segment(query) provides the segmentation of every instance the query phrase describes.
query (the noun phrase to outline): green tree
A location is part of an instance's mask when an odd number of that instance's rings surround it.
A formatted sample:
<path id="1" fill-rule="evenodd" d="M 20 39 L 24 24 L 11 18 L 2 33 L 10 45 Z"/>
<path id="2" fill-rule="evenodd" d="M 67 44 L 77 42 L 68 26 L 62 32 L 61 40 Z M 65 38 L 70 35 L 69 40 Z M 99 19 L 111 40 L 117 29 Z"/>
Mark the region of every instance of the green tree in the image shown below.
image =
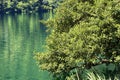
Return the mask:
<path id="1" fill-rule="evenodd" d="M 79 74 L 82 70 L 83 69 L 89 69 L 93 66 L 94 66 L 105 63 L 104 64 L 114 63 L 115 65 L 119 65 L 120 57 L 120 1 L 118 0 L 65 0 L 56 10 L 56 12 L 54 18 L 49 20 L 45 22 L 48 26 L 49 30 L 51 33 L 47 39 L 47 51 L 44 53 L 37 53 L 36 58 L 41 69 L 46 70 L 50 72 L 56 77 L 60 80 L 65 80 L 68 75 L 69 77 L 72 73 L 74 78 L 75 77 L 79 80 Z"/>
<path id="2" fill-rule="evenodd" d="M 19 12 L 17 13 L 26 12 L 37 12 L 43 9 L 44 10 L 43 6 L 42 8 L 43 4 L 43 0 L 8 0 L 4 1 L 6 0 L 1 0 L 0 3 L 0 9 L 1 13 L 12 13 Z"/>

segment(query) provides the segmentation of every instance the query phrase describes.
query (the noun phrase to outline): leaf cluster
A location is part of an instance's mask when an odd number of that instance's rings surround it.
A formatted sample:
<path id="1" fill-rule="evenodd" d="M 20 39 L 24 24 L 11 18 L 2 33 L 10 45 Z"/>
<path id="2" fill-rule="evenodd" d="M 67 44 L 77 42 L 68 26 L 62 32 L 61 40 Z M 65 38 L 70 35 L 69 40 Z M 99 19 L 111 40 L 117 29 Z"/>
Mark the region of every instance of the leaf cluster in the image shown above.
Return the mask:
<path id="1" fill-rule="evenodd" d="M 119 63 L 120 49 L 120 4 L 119 0 L 73 0 L 67 0 L 59 6 L 56 11 L 55 16 L 53 19 L 49 19 L 46 23 L 51 32 L 51 33 L 47 39 L 47 46 L 48 52 L 46 53 L 41 54 L 41 53 L 36 56 L 37 59 L 41 68 L 42 69 L 47 70 L 56 75 L 63 74 L 65 73 L 67 77 L 71 71 L 72 70 L 77 69 L 81 69 L 83 68 L 88 69 L 94 66 L 105 63 L 105 64 L 114 63 Z"/>

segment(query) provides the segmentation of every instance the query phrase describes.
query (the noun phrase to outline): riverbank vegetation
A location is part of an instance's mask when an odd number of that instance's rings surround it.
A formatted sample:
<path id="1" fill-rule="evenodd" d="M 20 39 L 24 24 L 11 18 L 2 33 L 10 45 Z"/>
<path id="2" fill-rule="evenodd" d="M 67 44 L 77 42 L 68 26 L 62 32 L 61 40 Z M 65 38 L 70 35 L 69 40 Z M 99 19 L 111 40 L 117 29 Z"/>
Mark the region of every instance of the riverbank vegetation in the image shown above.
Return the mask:
<path id="1" fill-rule="evenodd" d="M 48 36 L 47 41 L 47 51 L 43 53 L 38 53 L 35 57 L 37 61 L 39 66 L 41 69 L 49 71 L 53 76 L 56 80 L 109 80 L 107 79 L 114 80 L 119 80 L 120 78 L 120 63 L 120 12 L 120 1 L 118 0 L 65 0 L 56 10 L 54 18 L 48 20 L 48 21 L 44 23 L 47 24 L 49 30 L 51 34 Z"/>
<path id="2" fill-rule="evenodd" d="M 0 3 L 0 13 L 28 13 L 39 12 L 48 11 L 48 10 L 56 8 L 58 6 L 58 2 L 62 2 L 62 0 L 1 0 Z"/>

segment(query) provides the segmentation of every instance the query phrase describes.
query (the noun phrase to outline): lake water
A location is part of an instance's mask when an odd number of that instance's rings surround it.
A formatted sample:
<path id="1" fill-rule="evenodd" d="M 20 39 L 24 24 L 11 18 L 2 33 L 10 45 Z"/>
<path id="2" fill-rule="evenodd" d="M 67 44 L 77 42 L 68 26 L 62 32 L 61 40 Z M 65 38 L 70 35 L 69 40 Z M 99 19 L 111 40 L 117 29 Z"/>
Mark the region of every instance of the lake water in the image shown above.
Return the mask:
<path id="1" fill-rule="evenodd" d="M 50 80 L 50 78 L 48 72 L 43 71 L 39 69 L 36 63 L 36 62 L 33 57 L 35 52 L 41 52 L 45 50 L 44 46 L 45 44 L 45 39 L 48 34 L 46 32 L 46 27 L 38 22 L 40 21 L 38 20 L 42 19 L 46 19 L 48 18 L 48 14 L 47 13 L 41 14 L 37 14 L 38 13 L 34 14 L 24 14 L 6 15 L 8 14 L 0 16 L 0 80 Z"/>

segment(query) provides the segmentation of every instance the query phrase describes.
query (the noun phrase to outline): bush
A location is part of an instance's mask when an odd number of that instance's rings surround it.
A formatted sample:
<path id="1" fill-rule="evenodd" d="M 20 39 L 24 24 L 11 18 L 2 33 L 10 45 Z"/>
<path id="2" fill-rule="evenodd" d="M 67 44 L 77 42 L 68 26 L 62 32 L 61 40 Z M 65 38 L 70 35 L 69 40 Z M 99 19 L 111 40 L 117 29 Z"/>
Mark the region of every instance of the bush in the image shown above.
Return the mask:
<path id="1" fill-rule="evenodd" d="M 36 58 L 41 69 L 46 70 L 52 73 L 55 77 L 59 78 L 59 80 L 64 80 L 71 75 L 71 71 L 75 69 L 77 69 L 79 76 L 83 69 L 89 69 L 94 66 L 101 64 L 105 64 L 107 65 L 111 63 L 113 63 L 117 66 L 119 65 L 120 47 L 120 4 L 119 0 L 73 0 L 65 0 L 57 9 L 54 18 L 49 20 L 44 23 L 48 25 L 49 30 L 51 33 L 47 39 L 47 49 L 48 51 L 44 53 L 40 53 L 36 55 Z M 75 72 L 74 71 L 73 75 L 77 73 Z"/>

